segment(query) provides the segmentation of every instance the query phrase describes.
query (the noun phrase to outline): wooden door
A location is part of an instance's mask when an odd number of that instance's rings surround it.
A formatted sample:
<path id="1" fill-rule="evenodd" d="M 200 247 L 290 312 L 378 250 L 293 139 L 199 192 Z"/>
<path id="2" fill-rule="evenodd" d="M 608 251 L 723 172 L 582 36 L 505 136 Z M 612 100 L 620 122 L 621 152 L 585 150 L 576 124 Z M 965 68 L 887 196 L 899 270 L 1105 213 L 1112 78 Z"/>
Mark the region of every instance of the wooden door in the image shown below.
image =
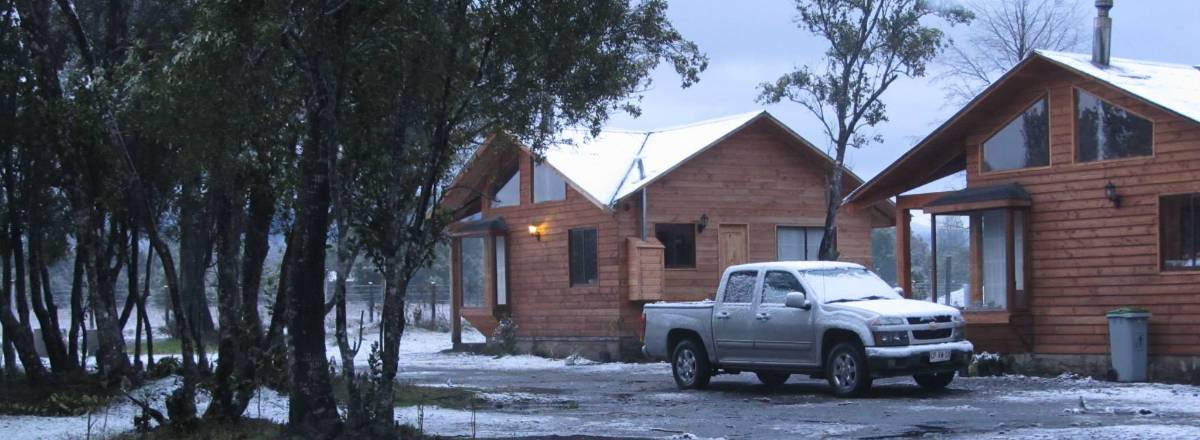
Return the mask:
<path id="1" fill-rule="evenodd" d="M 723 224 L 718 226 L 719 253 L 720 269 L 722 273 L 729 266 L 746 263 L 748 260 L 748 236 L 747 225 L 741 224 Z"/>

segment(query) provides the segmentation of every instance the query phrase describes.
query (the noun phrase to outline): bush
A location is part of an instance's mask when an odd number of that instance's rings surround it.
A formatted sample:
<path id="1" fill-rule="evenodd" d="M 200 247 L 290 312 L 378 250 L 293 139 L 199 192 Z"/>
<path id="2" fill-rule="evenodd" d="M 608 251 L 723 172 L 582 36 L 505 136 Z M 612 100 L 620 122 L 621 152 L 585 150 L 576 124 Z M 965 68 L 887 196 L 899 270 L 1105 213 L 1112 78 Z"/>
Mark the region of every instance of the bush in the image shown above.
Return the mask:
<path id="1" fill-rule="evenodd" d="M 968 368 L 968 374 L 971 376 L 1000 376 L 1006 374 L 1008 370 L 1007 364 L 1002 355 L 994 353 L 982 352 L 975 356 Z"/>
<path id="2" fill-rule="evenodd" d="M 518 326 L 510 316 L 506 316 L 505 318 L 501 319 L 488 341 L 487 352 L 494 355 L 510 355 L 516 353 L 517 337 L 517 332 Z"/>

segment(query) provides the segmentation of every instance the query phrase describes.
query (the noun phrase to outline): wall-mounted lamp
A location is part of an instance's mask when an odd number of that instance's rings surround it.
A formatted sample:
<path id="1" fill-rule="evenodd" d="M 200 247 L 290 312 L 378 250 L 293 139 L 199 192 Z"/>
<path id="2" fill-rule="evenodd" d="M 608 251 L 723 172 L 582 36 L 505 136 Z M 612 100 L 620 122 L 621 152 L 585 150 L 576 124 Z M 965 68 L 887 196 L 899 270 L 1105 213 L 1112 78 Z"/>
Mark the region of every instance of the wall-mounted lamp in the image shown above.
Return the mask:
<path id="1" fill-rule="evenodd" d="M 1115 208 L 1120 208 L 1121 202 L 1121 196 L 1117 192 L 1117 188 L 1113 182 L 1109 181 L 1104 188 L 1106 198 L 1112 203 Z"/>
<path id="2" fill-rule="evenodd" d="M 528 231 L 530 235 L 535 237 L 539 242 L 544 232 L 544 225 L 530 224 L 528 227 Z"/>
<path id="3" fill-rule="evenodd" d="M 707 226 L 709 221 L 709 217 L 705 214 L 702 214 L 697 225 L 697 234 L 703 233 Z"/>

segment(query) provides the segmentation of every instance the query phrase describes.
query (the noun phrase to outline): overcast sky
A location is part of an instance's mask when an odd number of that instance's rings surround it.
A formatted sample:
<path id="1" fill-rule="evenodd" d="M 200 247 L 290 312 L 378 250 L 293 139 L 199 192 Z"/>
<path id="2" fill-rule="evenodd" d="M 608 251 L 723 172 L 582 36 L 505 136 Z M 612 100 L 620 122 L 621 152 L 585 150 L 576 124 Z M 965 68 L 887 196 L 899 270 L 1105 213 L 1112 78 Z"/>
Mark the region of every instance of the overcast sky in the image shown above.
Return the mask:
<path id="1" fill-rule="evenodd" d="M 635 119 L 622 113 L 609 123 L 612 128 L 653 129 L 765 108 L 819 147 L 826 148 L 828 144 L 815 117 L 797 104 L 787 102 L 766 106 L 756 102 L 758 83 L 775 79 L 799 65 L 819 67 L 826 44 L 794 25 L 795 12 L 793 0 L 671 0 L 669 16 L 682 35 L 697 43 L 710 59 L 708 70 L 703 73 L 699 83 L 687 89 L 680 89 L 678 76 L 668 67 L 662 67 L 653 74 L 654 85 L 643 96 L 641 117 Z M 1113 56 L 1117 57 L 1197 65 L 1200 61 L 1200 0 L 1116 0 L 1111 15 L 1113 19 Z M 847 163 L 851 169 L 866 180 L 874 176 L 958 110 L 958 106 L 946 103 L 943 90 L 927 78 L 898 80 L 882 98 L 888 106 L 889 121 L 877 127 L 885 142 L 850 152 Z M 1079 7 L 1087 9 L 1079 26 L 1086 44 L 1077 51 L 1090 53 L 1092 18 L 1094 14 L 1093 0 L 1078 0 Z M 961 186 L 951 180 L 934 186 Z M 959 36 L 964 29 L 950 29 L 951 36 Z"/>

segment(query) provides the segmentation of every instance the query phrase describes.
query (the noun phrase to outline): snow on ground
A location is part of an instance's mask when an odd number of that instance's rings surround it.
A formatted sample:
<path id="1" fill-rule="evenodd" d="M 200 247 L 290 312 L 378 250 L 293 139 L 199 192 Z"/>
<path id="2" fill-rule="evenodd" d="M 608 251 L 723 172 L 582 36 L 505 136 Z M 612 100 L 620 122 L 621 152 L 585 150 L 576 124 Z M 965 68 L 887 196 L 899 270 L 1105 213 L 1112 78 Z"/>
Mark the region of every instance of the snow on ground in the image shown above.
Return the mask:
<path id="1" fill-rule="evenodd" d="M 1068 389 L 1011 391 L 996 397 L 999 399 L 1012 402 L 1062 402 L 1065 411 L 1076 413 L 1102 413 L 1156 415 L 1200 415 L 1200 389 L 1194 386 L 1147 383 L 1127 384 L 1097 381 L 1091 378 L 1079 378 L 1065 375 L 1057 378 L 1047 379 L 1020 377 L 1024 380 L 1037 381 L 1054 381 L 1068 385 Z"/>
<path id="2" fill-rule="evenodd" d="M 1078 427 L 1066 428 L 1026 428 L 985 435 L 973 434 L 963 438 L 982 439 L 1011 439 L 1016 438 L 1032 440 L 1080 439 L 1097 440 L 1129 440 L 1152 439 L 1195 439 L 1200 438 L 1200 427 L 1188 425 L 1116 425 L 1114 426 Z"/>

